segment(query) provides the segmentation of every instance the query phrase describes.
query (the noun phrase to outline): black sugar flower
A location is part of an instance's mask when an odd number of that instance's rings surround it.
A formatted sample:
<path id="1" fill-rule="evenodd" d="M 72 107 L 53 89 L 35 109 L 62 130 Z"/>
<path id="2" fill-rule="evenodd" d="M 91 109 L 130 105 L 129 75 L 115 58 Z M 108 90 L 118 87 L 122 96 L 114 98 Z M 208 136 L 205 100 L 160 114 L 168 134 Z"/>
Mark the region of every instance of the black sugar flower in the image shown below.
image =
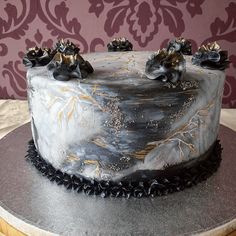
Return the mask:
<path id="1" fill-rule="evenodd" d="M 192 53 L 191 42 L 188 40 L 181 37 L 180 38 L 176 38 L 170 41 L 167 47 L 167 51 L 174 51 L 179 52 L 185 55 L 192 55 Z"/>
<path id="2" fill-rule="evenodd" d="M 206 45 L 202 45 L 198 50 L 193 56 L 192 59 L 192 63 L 195 65 L 200 66 L 204 68 L 211 69 L 216 69 L 223 70 L 227 68 L 229 64 L 228 55 L 227 51 L 222 51 L 219 45 L 215 42 L 213 43 L 209 43 Z"/>
<path id="3" fill-rule="evenodd" d="M 110 52 L 119 51 L 132 51 L 133 47 L 133 45 L 124 37 L 120 37 L 122 38 L 116 38 L 112 40 L 109 44 L 107 44 L 108 51 Z"/>
<path id="4" fill-rule="evenodd" d="M 84 60 L 80 54 L 79 53 L 80 49 L 74 44 L 68 40 L 66 42 L 62 39 L 56 43 L 56 46 L 54 51 L 55 55 L 53 59 L 49 65 L 48 64 L 48 69 L 53 71 L 53 75 L 55 79 L 63 81 L 66 81 L 74 78 L 78 78 L 78 79 L 87 77 L 89 73 L 93 73 L 93 68 L 89 62 Z"/>
<path id="5" fill-rule="evenodd" d="M 78 61 L 81 73 L 82 78 L 86 78 L 88 75 L 89 74 L 94 72 L 94 70 L 90 63 L 87 61 L 83 59 L 81 55 L 77 54 L 76 56 L 76 60 Z"/>
<path id="6" fill-rule="evenodd" d="M 56 50 L 58 52 L 63 53 L 65 55 L 74 55 L 79 53 L 80 49 L 79 47 L 78 47 L 73 43 L 69 41 L 70 40 L 65 41 L 62 39 L 60 40 L 56 43 L 55 51 Z"/>
<path id="7" fill-rule="evenodd" d="M 57 80 L 63 81 L 67 81 L 74 78 L 81 78 L 81 74 L 79 66 L 78 60 L 76 60 L 76 56 L 70 55 L 62 55 L 64 54 L 57 52 L 59 53 L 56 53 L 53 59 L 49 64 L 48 67 L 49 70 L 53 71 L 53 77 Z"/>
<path id="8" fill-rule="evenodd" d="M 48 68 L 49 70 L 53 71 L 53 77 L 57 80 L 63 81 L 67 81 L 74 78 L 81 79 L 81 78 L 85 78 L 88 74 L 93 72 L 93 69 L 89 62 L 84 60 L 79 54 L 71 55 L 65 55 L 62 53 L 57 52 L 54 57 L 53 60 L 49 63 Z"/>
<path id="9" fill-rule="evenodd" d="M 51 49 L 45 48 L 44 49 L 38 48 L 36 45 L 36 47 L 28 49 L 27 53 L 26 54 L 23 59 L 23 64 L 27 67 L 33 67 L 44 66 L 48 64 L 52 59 L 53 55 Z"/>
<path id="10" fill-rule="evenodd" d="M 27 67 L 32 67 L 43 66 L 48 65 L 48 69 L 52 71 L 55 79 L 63 81 L 66 81 L 73 78 L 84 78 L 88 76 L 88 74 L 93 73 L 93 68 L 89 62 L 83 59 L 79 53 L 80 49 L 73 43 L 68 40 L 66 42 L 62 39 L 56 43 L 56 47 L 52 50 L 47 48 L 42 49 L 37 47 L 30 48 L 23 59 L 23 64 Z"/>
<path id="11" fill-rule="evenodd" d="M 162 49 L 151 55 L 149 59 L 147 60 L 145 69 L 145 73 L 148 78 L 152 80 L 156 80 L 154 79 L 160 80 L 164 82 L 170 82 L 175 84 L 176 83 L 180 80 L 181 80 L 186 69 L 186 63 L 184 58 L 182 54 L 174 51 L 167 51 L 166 49 Z"/>

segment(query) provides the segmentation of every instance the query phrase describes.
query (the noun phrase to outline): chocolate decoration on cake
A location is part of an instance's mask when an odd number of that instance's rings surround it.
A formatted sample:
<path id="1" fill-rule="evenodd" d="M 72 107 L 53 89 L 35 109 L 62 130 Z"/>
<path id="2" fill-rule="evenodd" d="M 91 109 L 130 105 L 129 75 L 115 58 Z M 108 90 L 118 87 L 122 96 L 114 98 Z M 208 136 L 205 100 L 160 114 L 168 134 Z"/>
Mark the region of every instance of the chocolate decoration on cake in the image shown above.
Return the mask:
<path id="1" fill-rule="evenodd" d="M 161 49 L 151 55 L 149 59 L 147 60 L 145 70 L 145 74 L 149 79 L 154 80 L 156 79 L 165 82 L 177 83 L 180 79 L 181 80 L 186 69 L 186 63 L 184 58 L 182 54 L 178 52 L 174 51 L 168 51 L 165 49 Z"/>
<path id="2" fill-rule="evenodd" d="M 65 55 L 74 55 L 79 53 L 80 49 L 79 47 L 78 47 L 73 43 L 68 40 L 66 42 L 62 39 L 60 40 L 56 43 L 55 51 L 56 50 L 58 52 L 63 53 Z"/>
<path id="3" fill-rule="evenodd" d="M 178 37 L 180 38 L 176 38 L 172 40 L 168 43 L 167 51 L 174 51 L 179 52 L 185 55 L 192 55 L 192 53 L 191 42 L 189 40 L 182 38 L 184 37 Z"/>
<path id="4" fill-rule="evenodd" d="M 48 64 L 51 60 L 53 55 L 51 49 L 45 48 L 44 49 L 36 47 L 32 48 L 29 48 L 28 51 L 23 59 L 23 64 L 27 67 L 33 67 L 44 66 Z"/>
<path id="5" fill-rule="evenodd" d="M 108 51 L 112 52 L 117 51 L 132 51 L 133 47 L 133 45 L 124 37 L 120 37 L 122 38 L 116 38 L 112 40 L 109 44 L 107 44 Z"/>
<path id="6" fill-rule="evenodd" d="M 73 78 L 78 78 L 78 79 L 82 78 L 80 69 L 79 65 L 79 61 L 77 59 L 77 55 L 65 55 L 61 53 L 57 52 L 59 53 L 56 53 L 53 59 L 48 65 L 48 69 L 53 71 L 53 77 L 57 80 L 63 81 L 67 81 Z"/>
<path id="7" fill-rule="evenodd" d="M 74 78 L 79 78 L 77 79 L 85 78 L 89 75 L 87 74 L 93 73 L 93 68 L 89 62 L 84 60 L 82 56 L 79 53 L 80 49 L 74 44 L 68 40 L 66 42 L 62 39 L 56 43 L 56 47 L 54 51 L 55 54 L 52 60 L 48 65 L 48 69 L 53 71 L 53 75 L 56 80 L 67 81 Z"/>
<path id="8" fill-rule="evenodd" d="M 53 71 L 53 75 L 56 80 L 66 81 L 73 78 L 86 78 L 89 74 L 94 72 L 93 68 L 89 62 L 83 59 L 79 53 L 80 49 L 73 43 L 68 40 L 66 42 L 62 39 L 57 42 L 54 51 L 49 48 L 45 48 L 43 49 L 38 47 L 30 48 L 23 59 L 23 64 L 27 67 L 36 67 L 48 65 L 49 70 Z"/>
<path id="9" fill-rule="evenodd" d="M 210 69 L 214 69 L 223 70 L 227 68 L 229 64 L 228 55 L 227 51 L 222 51 L 219 45 L 215 42 L 213 43 L 209 43 L 206 45 L 202 45 L 198 50 L 193 56 L 192 59 L 192 63 L 195 65 L 200 66 L 204 68 Z"/>
<path id="10" fill-rule="evenodd" d="M 79 63 L 79 66 L 81 73 L 82 78 L 86 78 L 88 75 L 89 74 L 94 72 L 94 70 L 92 66 L 89 62 L 84 60 L 82 56 L 79 54 L 76 55 L 76 59 Z"/>

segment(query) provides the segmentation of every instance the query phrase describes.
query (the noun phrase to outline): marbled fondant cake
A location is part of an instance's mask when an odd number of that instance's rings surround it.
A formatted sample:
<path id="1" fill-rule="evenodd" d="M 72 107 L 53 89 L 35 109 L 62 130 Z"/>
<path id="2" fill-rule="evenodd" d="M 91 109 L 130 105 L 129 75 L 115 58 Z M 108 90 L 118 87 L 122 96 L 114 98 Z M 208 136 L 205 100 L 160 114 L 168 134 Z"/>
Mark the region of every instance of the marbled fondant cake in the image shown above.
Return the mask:
<path id="1" fill-rule="evenodd" d="M 223 71 L 204 69 L 191 63 L 192 57 L 174 54 L 168 55 L 175 52 L 158 52 L 153 54 L 153 52 L 123 51 L 125 52 L 109 52 L 84 54 L 82 62 L 89 63 L 90 73 L 86 73 L 86 76 L 80 76 L 81 63 L 75 63 L 73 52 L 53 61 L 54 68 L 69 60 L 70 74 L 66 74 L 65 81 L 61 79 L 57 80 L 54 72 L 49 65 L 53 60 L 47 65 L 29 68 L 27 74 L 29 107 L 32 119 L 31 124 L 34 143 L 37 151 L 44 161 L 63 173 L 93 181 L 111 181 L 115 183 L 130 181 L 138 182 L 158 178 L 159 175 L 174 173 L 184 167 L 195 165 L 198 161 L 206 159 L 210 154 L 217 138 L 222 97 L 225 75 Z M 176 80 L 171 80 L 176 74 L 176 66 L 185 73 L 181 74 Z M 157 60 L 159 64 L 153 67 L 149 62 Z M 157 68 L 160 73 L 153 79 Z M 170 75 L 168 70 L 175 66 Z M 173 62 L 173 58 L 177 58 L 177 64 Z"/>

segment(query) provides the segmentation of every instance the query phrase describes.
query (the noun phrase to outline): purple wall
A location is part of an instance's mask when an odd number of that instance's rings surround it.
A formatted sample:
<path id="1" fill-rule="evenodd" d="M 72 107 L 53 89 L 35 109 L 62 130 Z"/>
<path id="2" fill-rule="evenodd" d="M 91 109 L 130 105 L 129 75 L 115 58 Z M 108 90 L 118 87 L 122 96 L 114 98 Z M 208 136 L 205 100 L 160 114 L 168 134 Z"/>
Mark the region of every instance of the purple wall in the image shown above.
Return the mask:
<path id="1" fill-rule="evenodd" d="M 218 41 L 222 48 L 228 50 L 230 59 L 232 62 L 229 69 L 227 69 L 227 78 L 225 89 L 223 102 L 226 107 L 236 107 L 236 1 L 232 0 L 112 0 L 80 0 L 68 1 L 56 0 L 52 1 L 48 0 L 5 0 L 7 1 L 0 0 L 0 70 L 1 74 L 0 81 L 0 98 L 25 98 L 26 94 L 25 71 L 21 63 L 22 56 L 26 49 L 35 45 L 52 47 L 53 42 L 60 38 L 66 38 L 70 39 L 80 46 L 82 52 L 97 51 L 106 51 L 106 45 L 113 37 L 126 36 L 134 45 L 134 50 L 156 50 L 165 45 L 168 40 L 181 35 L 192 40 L 194 51 L 200 44 L 212 41 Z"/>

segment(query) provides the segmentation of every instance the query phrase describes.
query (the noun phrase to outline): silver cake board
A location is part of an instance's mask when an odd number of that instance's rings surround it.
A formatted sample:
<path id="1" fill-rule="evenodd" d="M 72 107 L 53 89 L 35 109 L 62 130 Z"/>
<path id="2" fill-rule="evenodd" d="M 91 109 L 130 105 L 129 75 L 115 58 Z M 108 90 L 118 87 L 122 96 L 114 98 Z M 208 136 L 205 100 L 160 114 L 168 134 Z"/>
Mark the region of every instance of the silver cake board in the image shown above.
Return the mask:
<path id="1" fill-rule="evenodd" d="M 98 196 L 89 196 L 69 190 L 64 187 L 51 182 L 43 176 L 28 162 L 24 158 L 26 154 L 28 141 L 32 138 L 31 135 L 30 125 L 27 124 L 15 130 L 9 134 L 0 141 L 0 216 L 5 215 L 7 219 L 19 226 L 18 229 L 24 229 L 25 232 L 35 232 L 32 235 L 51 235 L 57 234 L 62 235 L 190 235 L 205 232 L 223 226 L 236 218 L 236 132 L 221 125 L 219 137 L 223 147 L 222 162 L 217 172 L 204 182 L 198 184 L 198 185 L 180 192 L 161 197 L 136 199 L 134 198 L 127 199 L 119 198 L 102 198 Z"/>

